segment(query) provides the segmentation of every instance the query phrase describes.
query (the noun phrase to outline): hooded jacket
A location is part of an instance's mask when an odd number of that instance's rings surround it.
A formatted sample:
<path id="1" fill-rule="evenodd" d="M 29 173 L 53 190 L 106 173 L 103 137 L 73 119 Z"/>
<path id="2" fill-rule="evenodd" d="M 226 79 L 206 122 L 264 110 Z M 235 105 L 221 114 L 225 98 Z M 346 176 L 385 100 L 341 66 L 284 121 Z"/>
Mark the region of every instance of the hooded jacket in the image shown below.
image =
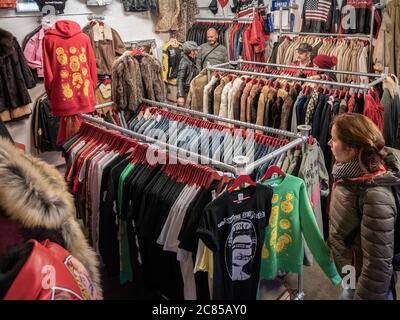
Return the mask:
<path id="1" fill-rule="evenodd" d="M 8 109 L 14 108 L 29 104 L 31 100 L 28 90 L 34 87 L 36 83 L 24 57 L 21 49 L 16 39 L 12 34 L 5 30 L 0 28 L 0 112 L 6 111 Z"/>
<path id="2" fill-rule="evenodd" d="M 53 114 L 57 116 L 68 116 L 82 113 L 93 112 L 95 103 L 95 90 L 97 82 L 97 74 L 96 61 L 89 38 L 83 33 L 80 27 L 76 22 L 67 20 L 61 20 L 56 22 L 55 27 L 47 31 L 43 41 L 43 53 L 45 84 L 46 92 L 50 100 Z"/>
<path id="3" fill-rule="evenodd" d="M 392 261 L 393 257 L 394 231 L 397 210 L 391 186 L 400 185 L 400 151 L 386 147 L 387 155 L 384 160 L 388 172 L 378 175 L 366 175 L 360 178 L 338 181 L 334 182 L 330 211 L 330 224 L 329 245 L 339 272 L 345 265 L 354 266 L 357 274 L 357 285 L 354 299 L 371 299 L 376 300 L 384 299 L 389 288 L 393 270 Z"/>
<path id="4" fill-rule="evenodd" d="M 67 186 L 61 173 L 52 166 L 21 151 L 4 138 L 0 138 L 0 257 L 13 246 L 22 244 L 31 239 L 41 242 L 47 239 L 60 245 L 68 251 L 84 265 L 94 283 L 99 298 L 103 297 L 100 284 L 99 261 L 94 251 L 89 245 L 77 221 L 73 197 L 68 191 Z"/>

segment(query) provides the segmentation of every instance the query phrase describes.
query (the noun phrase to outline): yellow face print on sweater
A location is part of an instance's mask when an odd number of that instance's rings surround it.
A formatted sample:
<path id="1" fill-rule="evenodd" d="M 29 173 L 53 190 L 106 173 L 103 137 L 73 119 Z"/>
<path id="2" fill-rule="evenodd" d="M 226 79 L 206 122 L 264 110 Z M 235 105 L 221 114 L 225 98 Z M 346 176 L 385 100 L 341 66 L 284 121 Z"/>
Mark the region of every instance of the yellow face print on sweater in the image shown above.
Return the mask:
<path id="1" fill-rule="evenodd" d="M 62 85 L 63 91 L 63 95 L 67 98 L 69 99 L 73 97 L 73 91 L 71 89 L 69 84 L 64 84 Z"/>

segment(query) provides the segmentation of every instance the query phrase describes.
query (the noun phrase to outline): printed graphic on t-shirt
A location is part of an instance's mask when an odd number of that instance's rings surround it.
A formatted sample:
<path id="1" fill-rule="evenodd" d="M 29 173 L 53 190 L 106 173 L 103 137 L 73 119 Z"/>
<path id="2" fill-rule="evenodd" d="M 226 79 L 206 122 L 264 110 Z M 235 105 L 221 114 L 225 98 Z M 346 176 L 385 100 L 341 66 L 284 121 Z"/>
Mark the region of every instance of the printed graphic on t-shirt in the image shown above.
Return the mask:
<path id="1" fill-rule="evenodd" d="M 257 238 L 256 230 L 253 224 L 250 220 L 239 220 L 232 225 L 231 231 L 227 239 L 225 249 L 225 256 L 227 271 L 232 281 L 243 281 L 249 279 L 251 276 L 251 267 L 258 243 Z"/>

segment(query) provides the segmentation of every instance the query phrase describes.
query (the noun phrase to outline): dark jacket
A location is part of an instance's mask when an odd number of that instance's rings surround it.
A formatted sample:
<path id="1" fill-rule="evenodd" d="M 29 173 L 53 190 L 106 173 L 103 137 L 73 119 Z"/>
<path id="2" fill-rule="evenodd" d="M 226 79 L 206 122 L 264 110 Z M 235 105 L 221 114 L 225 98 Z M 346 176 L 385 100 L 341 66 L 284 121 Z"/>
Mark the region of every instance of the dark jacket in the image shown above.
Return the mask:
<path id="1" fill-rule="evenodd" d="M 339 271 L 346 265 L 354 266 L 357 274 L 357 285 L 354 299 L 384 299 L 386 294 L 389 290 L 393 269 L 392 265 L 394 238 L 394 227 L 397 211 L 394 196 L 390 186 L 400 185 L 400 151 L 393 149 L 387 148 L 388 153 L 385 159 L 385 166 L 388 170 L 386 173 L 372 177 L 365 176 L 360 178 L 335 182 L 333 190 L 330 213 L 330 230 L 329 243 L 334 259 Z"/>
<path id="2" fill-rule="evenodd" d="M 158 3 L 158 1 L 154 0 L 124 0 L 122 1 L 124 8 L 124 10 L 128 12 L 140 12 L 152 10 L 153 15 L 158 16 L 159 12 Z"/>
<path id="3" fill-rule="evenodd" d="M 196 65 L 196 61 L 185 54 L 183 54 L 182 58 L 179 65 L 177 80 L 178 97 L 187 97 L 185 96 L 189 93 L 190 83 L 192 80 L 199 72 Z"/>
<path id="4" fill-rule="evenodd" d="M 349 34 L 359 33 L 366 34 L 370 34 L 370 30 L 372 11 L 372 6 L 375 4 L 381 2 L 378 0 L 369 1 L 349 0 L 343 0 L 341 12 L 342 20 L 340 26 L 340 33 Z M 381 25 L 382 19 L 378 10 L 376 10 L 373 18 L 374 22 L 374 35 L 377 36 Z"/>
<path id="5" fill-rule="evenodd" d="M 0 28 L 0 113 L 8 109 L 18 107 L 29 104 L 31 100 L 28 89 L 35 87 L 36 83 L 23 55 L 22 51 L 16 39 L 12 34 L 5 30 Z"/>

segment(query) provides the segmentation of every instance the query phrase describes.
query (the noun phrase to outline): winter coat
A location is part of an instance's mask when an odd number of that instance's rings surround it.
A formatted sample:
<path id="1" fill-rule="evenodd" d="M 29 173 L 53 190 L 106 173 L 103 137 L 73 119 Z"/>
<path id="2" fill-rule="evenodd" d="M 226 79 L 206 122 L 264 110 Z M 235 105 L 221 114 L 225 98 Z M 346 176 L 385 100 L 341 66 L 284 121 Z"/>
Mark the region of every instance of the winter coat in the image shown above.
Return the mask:
<path id="1" fill-rule="evenodd" d="M 62 246 L 81 262 L 88 271 L 95 285 L 98 295 L 102 298 L 102 291 L 100 283 L 99 261 L 94 251 L 89 245 L 80 227 L 76 218 L 74 199 L 68 191 L 64 178 L 56 168 L 18 149 L 7 140 L 0 137 L 0 257 L 13 246 L 22 244 L 31 239 L 41 242 L 47 239 Z"/>
<path id="2" fill-rule="evenodd" d="M 31 100 L 28 89 L 35 87 L 36 83 L 24 57 L 21 49 L 16 39 L 12 34 L 5 30 L 0 28 L 0 113 L 8 109 L 18 107 L 29 104 Z"/>
<path id="3" fill-rule="evenodd" d="M 61 20 L 56 22 L 54 27 L 46 32 L 43 42 L 43 53 L 45 84 L 46 92 L 49 98 L 53 114 L 57 116 L 67 116 L 90 112 L 94 111 L 94 107 L 96 102 L 94 93 L 97 83 L 97 73 L 96 62 L 90 40 L 82 31 L 80 27 L 76 22 L 68 20 Z"/>
<path id="4" fill-rule="evenodd" d="M 244 88 L 241 96 L 240 109 L 240 121 L 245 122 L 251 121 L 248 119 L 247 108 L 247 100 L 251 90 L 253 86 L 252 82 L 248 82 Z"/>
<path id="5" fill-rule="evenodd" d="M 297 91 L 295 88 L 291 88 L 289 92 L 289 94 L 285 100 L 282 107 L 281 118 L 280 122 L 279 129 L 284 130 L 290 130 L 290 120 L 292 115 L 293 109 L 294 104 L 298 95 Z"/>
<path id="6" fill-rule="evenodd" d="M 178 17 L 180 13 L 180 0 L 163 0 L 159 2 L 159 15 L 157 23 L 155 28 L 156 32 L 168 32 L 174 30 L 178 30 L 179 27 L 178 22 Z"/>
<path id="7" fill-rule="evenodd" d="M 189 93 L 187 97 L 186 103 L 186 107 L 187 107 L 193 110 L 202 112 L 203 110 L 203 96 L 204 88 L 206 85 L 208 81 L 207 72 L 203 71 L 193 79 L 190 85 L 190 88 Z"/>
<path id="8" fill-rule="evenodd" d="M 162 65 L 160 61 L 154 57 L 149 54 L 145 53 L 140 63 L 140 69 L 141 75 L 144 85 L 145 93 L 145 97 L 152 100 L 163 102 L 166 100 L 166 87 L 163 81 L 162 76 Z"/>
<path id="9" fill-rule="evenodd" d="M 136 110 L 140 104 L 140 102 L 143 97 L 143 86 L 139 63 L 139 61 L 132 56 L 127 50 L 123 55 L 114 62 L 112 72 L 112 99 L 119 108 L 123 109 Z"/>
<path id="10" fill-rule="evenodd" d="M 374 69 L 380 72 L 384 72 L 384 67 L 389 67 L 389 72 L 394 74 L 400 77 L 400 55 L 398 54 L 400 51 L 400 39 L 398 35 L 400 34 L 400 3 L 393 0 L 388 3 L 386 8 L 384 11 L 382 24 L 378 36 L 375 48 L 373 54 Z"/>
<path id="11" fill-rule="evenodd" d="M 92 26 L 88 25 L 83 31 L 90 39 L 94 52 L 96 60 L 97 70 L 98 74 L 105 75 L 112 75 L 112 66 L 115 59 L 122 55 L 126 50 L 125 46 L 117 31 L 105 25 L 103 34 L 100 30 L 99 23 L 95 22 Z"/>
<path id="12" fill-rule="evenodd" d="M 135 111 L 140 104 L 141 99 L 145 97 L 149 99 L 163 102 L 166 98 L 166 90 L 165 85 L 162 79 L 162 67 L 160 62 L 151 56 L 145 53 L 140 62 L 139 60 L 132 55 L 130 51 L 126 51 L 123 55 L 114 62 L 112 72 L 112 101 L 114 101 L 119 108 L 132 110 Z"/>
<path id="13" fill-rule="evenodd" d="M 195 61 L 186 54 L 183 54 L 179 64 L 177 80 L 178 93 L 178 97 L 186 97 L 189 91 L 191 81 L 198 75 L 199 71 L 196 65 Z"/>
<path id="14" fill-rule="evenodd" d="M 392 185 L 400 185 L 400 154 L 398 150 L 387 148 L 388 153 L 384 161 L 388 171 L 383 174 L 371 174 L 359 178 L 339 181 L 334 182 L 330 211 L 330 225 L 329 244 L 334 259 L 339 271 L 347 265 L 355 267 L 358 280 L 354 299 L 384 299 L 389 289 L 393 269 L 392 265 L 394 238 L 394 225 L 397 211 L 394 196 L 391 189 Z"/>

